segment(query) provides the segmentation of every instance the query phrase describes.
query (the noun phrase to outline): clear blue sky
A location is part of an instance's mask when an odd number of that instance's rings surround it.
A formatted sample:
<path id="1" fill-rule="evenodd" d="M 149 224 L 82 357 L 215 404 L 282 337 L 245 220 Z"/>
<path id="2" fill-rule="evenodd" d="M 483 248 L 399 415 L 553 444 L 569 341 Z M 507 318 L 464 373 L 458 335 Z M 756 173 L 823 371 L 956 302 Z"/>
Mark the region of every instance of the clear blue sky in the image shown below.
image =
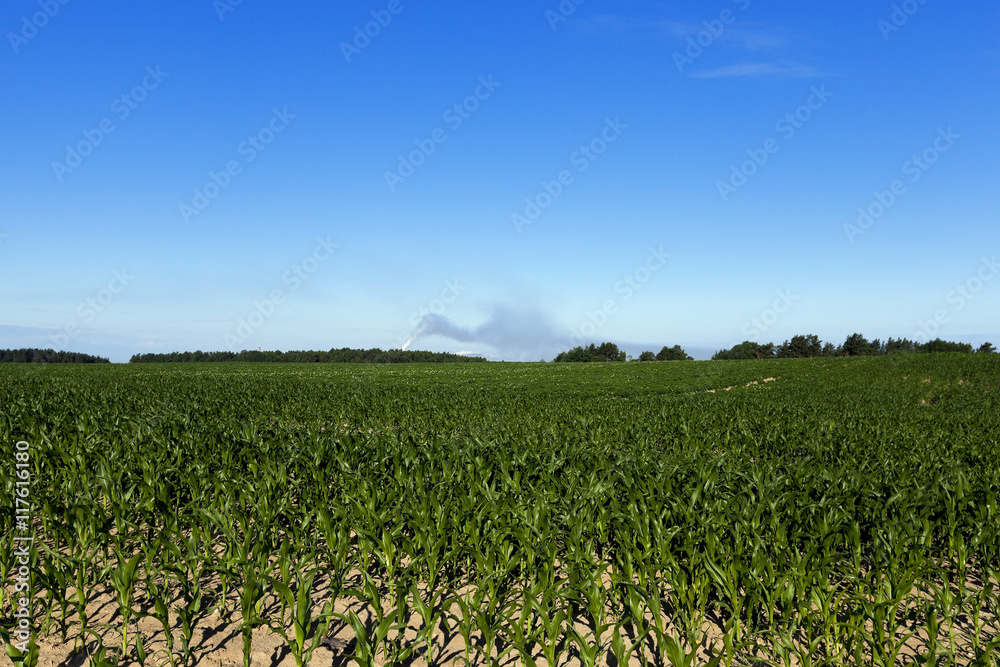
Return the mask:
<path id="1" fill-rule="evenodd" d="M 804 332 L 838 343 L 854 331 L 881 338 L 934 331 L 945 339 L 1000 343 L 1000 269 L 990 262 L 1000 253 L 1000 5 L 994 2 L 889 2 L 795 3 L 787 1 L 645 2 L 428 2 L 409 0 L 346 3 L 186 0 L 170 3 L 9 0 L 0 11 L 0 111 L 5 129 L 0 135 L 0 347 L 52 347 L 127 359 L 137 351 L 399 347 L 416 332 L 415 348 L 479 353 L 499 358 L 538 360 L 573 342 L 613 340 L 633 353 L 679 343 L 700 357 L 748 338 L 777 342 Z M 858 226 L 859 207 L 876 214 Z"/>

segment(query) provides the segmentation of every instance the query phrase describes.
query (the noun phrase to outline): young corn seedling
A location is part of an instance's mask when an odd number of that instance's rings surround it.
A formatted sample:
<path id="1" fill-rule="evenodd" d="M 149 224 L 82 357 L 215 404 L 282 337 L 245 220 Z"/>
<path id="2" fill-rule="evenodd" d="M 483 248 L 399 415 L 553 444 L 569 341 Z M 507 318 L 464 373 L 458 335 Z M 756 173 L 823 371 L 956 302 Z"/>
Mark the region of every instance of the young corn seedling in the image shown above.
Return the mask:
<path id="1" fill-rule="evenodd" d="M 0 552 L 0 581 L 4 582 L 4 585 L 0 585 L 0 613 L 5 613 L 7 606 L 8 595 L 6 583 L 9 581 L 9 576 L 15 565 L 15 556 L 14 549 L 5 549 Z"/>
<path id="2" fill-rule="evenodd" d="M 542 648 L 542 652 L 547 665 L 556 665 L 568 648 L 567 635 L 563 630 L 568 621 L 566 610 L 560 603 L 560 599 L 552 589 L 545 591 L 541 599 L 532 599 L 528 601 L 534 611 L 536 621 L 535 625 L 536 629 L 534 639 Z"/>
<path id="3" fill-rule="evenodd" d="M 441 583 L 443 562 L 450 558 L 451 553 L 446 551 L 447 547 L 446 527 L 441 516 L 434 517 L 429 510 L 425 513 L 430 526 L 428 530 L 418 530 L 412 539 L 404 541 L 404 545 L 410 548 L 409 556 L 411 560 L 410 571 L 410 604 L 420 617 L 422 626 L 418 633 L 418 641 L 422 641 L 426 647 L 425 658 L 429 665 L 435 665 L 435 659 L 433 638 L 443 613 L 443 604 L 447 589 Z M 435 530 L 435 526 L 440 526 L 440 532 Z M 420 593 L 422 587 L 425 593 Z"/>
<path id="4" fill-rule="evenodd" d="M 725 608 L 729 617 L 725 622 L 724 633 L 726 650 L 725 659 L 726 667 L 730 667 L 734 658 L 733 645 L 739 643 L 742 639 L 742 617 L 745 597 L 742 585 L 746 571 L 745 564 L 735 560 L 723 567 L 711 558 L 706 558 L 703 565 L 712 577 L 717 588 L 723 592 Z"/>
<path id="5" fill-rule="evenodd" d="M 116 601 L 122 618 L 121 657 L 126 659 L 129 647 L 128 640 L 129 624 L 134 614 L 133 606 L 135 585 L 138 579 L 138 569 L 139 563 L 142 558 L 142 554 L 138 553 L 127 559 L 122 552 L 118 551 L 116 555 L 118 563 L 110 574 L 110 583 L 116 594 Z"/>
<path id="6" fill-rule="evenodd" d="M 174 652 L 174 638 L 169 611 L 169 600 L 166 595 L 166 590 L 161 591 L 154 577 L 148 575 L 145 580 L 147 598 L 153 602 L 153 611 L 148 615 L 157 620 L 163 629 L 166 646 L 164 650 L 172 667 L 176 667 L 176 656 Z"/>
<path id="7" fill-rule="evenodd" d="M 349 589 L 344 591 L 365 601 L 374 612 L 374 618 L 369 629 L 352 609 L 348 614 L 336 613 L 334 617 L 347 621 L 355 632 L 356 646 L 353 658 L 364 667 L 374 666 L 377 654 L 385 652 L 385 664 L 394 664 L 409 657 L 413 648 L 400 649 L 398 637 L 395 642 L 388 639 L 390 634 L 406 627 L 396 622 L 401 612 L 396 607 L 388 610 L 384 607 L 382 593 L 370 574 L 364 571 L 361 589 Z"/>
<path id="8" fill-rule="evenodd" d="M 925 605 L 924 609 L 926 633 L 925 648 L 926 650 L 920 658 L 924 664 L 934 665 L 938 664 L 939 658 L 947 652 L 939 648 L 940 621 L 938 617 L 938 611 L 934 601 L 928 601 Z"/>
<path id="9" fill-rule="evenodd" d="M 620 617 L 614 627 L 611 646 L 616 659 L 621 665 L 627 665 L 633 653 L 637 653 L 641 662 L 645 662 L 645 650 L 644 645 L 652 630 L 645 618 L 645 596 L 640 587 L 633 583 L 636 574 L 629 559 L 618 572 L 613 572 L 611 576 L 616 608 L 620 610 Z M 622 635 L 623 629 L 630 640 L 630 646 L 626 649 L 625 639 Z"/>
<path id="10" fill-rule="evenodd" d="M 641 594 L 643 605 L 638 611 L 644 616 L 648 612 L 652 619 L 648 627 L 651 632 L 648 636 L 653 640 L 654 659 L 659 660 L 658 664 L 664 664 L 667 658 L 668 638 L 672 638 L 665 624 L 664 601 L 661 591 L 666 584 L 651 580 L 649 590 L 635 589 Z"/>
<path id="11" fill-rule="evenodd" d="M 269 628 L 284 639 L 290 649 L 298 667 L 302 667 L 308 663 L 313 653 L 327 634 L 333 614 L 333 601 L 326 601 L 317 617 L 313 615 L 313 590 L 318 569 L 295 573 L 296 590 L 294 591 L 279 580 L 268 576 L 269 582 L 279 596 L 283 598 L 292 612 L 292 633 L 287 632 L 283 615 L 277 623 L 270 623 Z"/>
<path id="12" fill-rule="evenodd" d="M 74 592 L 71 600 L 75 607 L 80 625 L 80 630 L 74 641 L 74 653 L 78 648 L 78 642 L 82 643 L 86 634 L 90 628 L 87 610 L 90 593 L 94 584 L 92 582 L 91 570 L 86 559 L 76 559 L 76 566 Z"/>
<path id="13" fill-rule="evenodd" d="M 1000 637 L 992 640 L 980 648 L 976 648 L 974 660 L 971 667 L 996 667 L 1000 662 Z"/>
<path id="14" fill-rule="evenodd" d="M 601 643 L 592 641 L 592 637 L 590 633 L 583 633 L 574 626 L 569 627 L 570 636 L 574 643 L 582 665 L 585 667 L 595 667 L 598 663 L 603 647 Z"/>
<path id="15" fill-rule="evenodd" d="M 819 583 L 811 588 L 812 606 L 820 620 L 822 643 L 827 660 L 831 665 L 838 665 L 843 664 L 845 649 L 840 639 L 841 625 L 838 621 L 838 611 L 845 606 L 848 593 L 839 590 L 831 583 L 829 577 L 824 574 L 820 578 Z"/>
<path id="16" fill-rule="evenodd" d="M 181 646 L 184 665 L 193 665 L 194 650 L 196 646 L 192 643 L 196 626 L 212 612 L 212 607 L 204 604 L 203 580 L 207 566 L 207 558 L 200 552 L 201 541 L 196 533 L 190 538 L 180 538 L 185 550 L 177 550 L 180 564 L 163 569 L 165 573 L 172 575 L 178 585 L 181 595 L 180 604 L 174 608 L 174 615 L 179 619 L 181 628 Z"/>
<path id="17" fill-rule="evenodd" d="M 576 629 L 575 625 L 570 626 L 580 657 L 588 667 L 593 667 L 606 647 L 606 641 L 604 637 L 611 625 L 607 620 L 608 593 L 601 582 L 601 577 L 607 566 L 605 565 L 593 571 L 587 579 L 576 584 L 571 593 L 578 607 L 586 611 L 591 631 L 590 635 L 584 635 Z"/>
<path id="18" fill-rule="evenodd" d="M 243 566 L 243 586 L 239 598 L 239 607 L 241 615 L 240 629 L 242 641 L 243 661 L 244 667 L 250 667 L 252 647 L 252 632 L 255 627 L 266 624 L 266 620 L 263 617 L 263 604 L 267 592 L 263 582 L 258 577 L 254 566 L 248 563 Z"/>
<path id="19" fill-rule="evenodd" d="M 429 666 L 435 665 L 437 656 L 434 649 L 434 634 L 438 624 L 444 599 L 444 589 L 436 590 L 430 589 L 426 595 L 421 595 L 417 583 L 412 583 L 410 590 L 410 604 L 420 617 L 422 624 L 417 639 L 425 644 L 425 658 Z M 429 588 L 433 584 L 427 584 Z"/>
<path id="20" fill-rule="evenodd" d="M 693 647 L 690 651 L 686 650 L 680 641 L 668 635 L 664 635 L 658 639 L 662 644 L 661 651 L 674 667 L 691 667 L 694 665 L 698 655 L 698 647 Z"/>
<path id="21" fill-rule="evenodd" d="M 934 602 L 934 608 L 942 614 L 947 624 L 949 648 L 948 654 L 951 659 L 955 659 L 957 647 L 956 642 L 955 621 L 961 610 L 957 596 L 952 592 L 949 579 L 946 574 L 943 581 L 940 585 L 929 581 L 927 586 Z"/>
<path id="22" fill-rule="evenodd" d="M 444 607 L 447 617 L 455 623 L 464 641 L 464 665 L 468 667 L 472 664 L 471 655 L 474 646 L 473 633 L 476 627 L 475 622 L 476 615 L 471 606 L 472 603 L 481 603 L 485 593 L 477 590 L 474 597 L 468 591 L 464 597 L 456 596 L 445 601 Z M 458 613 L 450 613 L 453 606 L 458 606 Z"/>
<path id="23" fill-rule="evenodd" d="M 11 661 L 14 667 L 37 667 L 39 663 L 40 648 L 33 636 L 29 638 L 27 645 L 23 647 L 26 650 L 22 650 L 13 643 L 9 632 L 5 626 L 0 626 L 0 638 L 5 646 L 5 654 Z"/>
<path id="24" fill-rule="evenodd" d="M 134 637 L 134 645 L 136 660 L 140 667 L 145 667 L 145 665 L 149 656 L 143 638 L 138 631 Z"/>
<path id="25" fill-rule="evenodd" d="M 968 602 L 972 609 L 971 616 L 973 624 L 973 650 L 978 653 L 982 640 L 982 612 L 988 601 L 993 597 L 994 591 L 994 582 L 988 581 L 979 591 L 974 593 L 969 597 Z"/>
<path id="26" fill-rule="evenodd" d="M 702 641 L 703 628 L 706 616 L 706 609 L 711 587 L 711 580 L 705 569 L 698 563 L 692 562 L 686 571 L 676 570 L 670 582 L 677 605 L 687 644 L 696 653 Z"/>
<path id="27" fill-rule="evenodd" d="M 96 642 L 96 648 L 94 652 L 88 654 L 89 659 L 88 664 L 94 667 L 117 667 L 121 659 L 121 657 L 115 649 L 109 650 L 104 644 L 103 637 L 92 628 L 86 632 L 95 638 Z"/>
<path id="28" fill-rule="evenodd" d="M 339 613 L 335 615 L 347 621 L 354 632 L 356 645 L 354 653 L 349 656 L 361 667 L 376 667 L 376 657 L 390 632 L 399 627 L 392 624 L 393 618 L 385 618 L 373 627 L 370 633 L 365 624 L 352 609 L 345 615 Z M 396 660 L 390 660 L 384 664 L 395 664 Z"/>
<path id="29" fill-rule="evenodd" d="M 622 636 L 621 631 L 622 625 L 619 623 L 614 626 L 610 643 L 611 651 L 619 665 L 628 665 L 633 653 L 638 647 L 641 653 L 641 644 L 644 639 L 644 635 L 633 641 L 627 646 L 625 640 Z"/>
<path id="30" fill-rule="evenodd" d="M 521 663 L 530 667 L 536 667 L 533 648 L 538 645 L 533 638 L 537 629 L 533 623 L 534 617 L 532 613 L 533 607 L 528 601 L 540 595 L 543 587 L 541 582 L 536 581 L 522 588 L 520 598 L 520 612 L 509 617 L 506 628 L 512 644 L 519 655 Z"/>
<path id="31" fill-rule="evenodd" d="M 46 618 L 43 624 L 43 634 L 48 634 L 50 626 L 52 613 L 57 605 L 60 611 L 58 619 L 60 634 L 62 641 L 66 641 L 69 624 L 69 615 L 68 608 L 70 604 L 69 590 L 73 573 L 72 568 L 73 564 L 70 559 L 50 550 L 48 546 L 43 544 L 44 553 L 41 558 L 40 568 L 36 575 L 39 582 L 46 591 L 46 605 L 47 609 Z"/>

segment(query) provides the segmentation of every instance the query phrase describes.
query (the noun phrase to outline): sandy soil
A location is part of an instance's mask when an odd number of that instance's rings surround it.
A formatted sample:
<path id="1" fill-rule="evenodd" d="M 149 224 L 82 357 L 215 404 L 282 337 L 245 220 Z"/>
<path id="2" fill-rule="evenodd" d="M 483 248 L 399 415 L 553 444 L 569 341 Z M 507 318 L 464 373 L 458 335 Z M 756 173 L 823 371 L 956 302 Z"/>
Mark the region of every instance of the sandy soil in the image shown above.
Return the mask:
<path id="1" fill-rule="evenodd" d="M 233 612 L 231 618 L 224 618 L 217 612 L 212 612 L 197 626 L 193 636 L 194 664 L 200 667 L 238 667 L 243 664 L 242 639 L 238 624 L 240 616 L 236 597 L 232 595 L 227 608 Z M 84 647 L 74 646 L 73 638 L 78 635 L 79 624 L 74 622 L 69 625 L 69 641 L 61 642 L 55 622 L 49 636 L 41 640 L 40 665 L 44 667 L 83 667 L 91 662 L 89 658 L 99 645 L 92 637 Z M 354 649 L 354 633 L 347 623 L 337 620 L 313 654 L 310 664 L 316 667 L 344 666 L 357 663 L 349 657 Z M 91 627 L 97 629 L 107 647 L 121 647 L 121 619 L 112 591 L 102 591 L 92 597 L 88 609 Z M 295 667 L 294 657 L 281 636 L 267 628 L 259 627 L 253 633 L 251 664 L 262 667 Z M 141 634 L 148 654 L 146 665 L 168 665 L 166 639 L 160 622 L 147 616 L 129 624 L 130 645 L 137 630 Z M 439 665 L 465 665 L 465 640 L 452 622 L 448 628 L 442 621 L 435 633 L 433 642 L 439 652 L 435 663 Z M 705 639 L 697 664 L 705 664 L 717 651 L 721 651 L 720 619 L 707 619 L 704 625 Z M 415 654 L 401 663 L 418 667 L 427 665 L 422 642 L 416 641 L 421 619 L 414 612 L 409 619 L 404 644 L 418 646 Z M 925 650 L 926 635 L 919 629 L 906 643 L 901 655 L 909 665 Z M 368 626 L 373 614 L 369 604 L 348 598 L 335 605 L 336 612 L 354 611 Z M 959 645 L 968 645 L 972 626 L 969 616 L 959 615 L 956 627 Z M 983 637 L 985 641 L 1000 635 L 998 618 L 990 617 Z M 573 651 L 565 654 L 559 665 L 581 665 L 585 663 Z M 524 664 L 513 649 L 499 663 L 504 666 Z M 779 664 L 777 658 L 758 651 L 756 657 L 759 665 Z M 599 665 L 616 665 L 607 647 L 597 661 Z M 328 598 L 329 592 L 325 585 L 319 585 L 316 597 L 319 605 Z M 180 624 L 174 623 L 175 654 L 180 655 Z M 133 647 L 128 657 L 121 665 L 138 665 Z M 265 615 L 271 618 L 278 618 L 278 606 L 274 602 Z M 483 656 L 472 651 L 471 664 L 484 665 Z M 577 623 L 577 630 L 589 637 L 589 627 Z M 635 655 L 629 664 L 636 667 L 646 664 Z M 966 653 L 958 662 L 963 665 L 971 664 L 971 657 Z M 141 596 L 136 602 L 135 609 L 147 610 Z M 948 637 L 946 625 L 942 630 L 941 640 L 947 646 Z M 749 664 L 748 655 L 738 657 L 736 664 Z M 540 652 L 534 657 L 538 665 L 546 664 Z M 377 656 L 376 665 L 384 665 L 383 656 Z M 481 642 L 481 635 L 473 633 L 473 641 Z M 44 619 L 35 619 L 36 627 Z M 799 665 L 798 661 L 793 659 L 790 665 Z"/>

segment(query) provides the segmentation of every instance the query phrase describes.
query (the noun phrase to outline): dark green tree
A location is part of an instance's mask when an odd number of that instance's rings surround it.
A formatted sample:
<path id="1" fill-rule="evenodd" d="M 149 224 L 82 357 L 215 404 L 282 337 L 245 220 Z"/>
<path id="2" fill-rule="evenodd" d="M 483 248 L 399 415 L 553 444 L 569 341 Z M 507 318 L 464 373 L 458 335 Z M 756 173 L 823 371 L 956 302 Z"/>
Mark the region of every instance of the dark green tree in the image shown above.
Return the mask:
<path id="1" fill-rule="evenodd" d="M 775 357 L 776 353 L 776 348 L 774 344 L 769 342 L 758 346 L 757 352 L 755 358 L 760 359 L 771 359 Z"/>
<path id="2" fill-rule="evenodd" d="M 752 341 L 746 341 L 730 349 L 717 352 L 712 358 L 714 360 L 746 360 L 753 359 L 770 358 L 774 356 L 774 345 L 770 343 L 762 345 Z"/>
<path id="3" fill-rule="evenodd" d="M 787 340 L 777 349 L 777 356 L 780 358 L 807 358 L 820 357 L 822 350 L 822 344 L 816 335 L 811 334 L 807 335 L 795 335 L 791 340 Z"/>
<path id="4" fill-rule="evenodd" d="M 627 352 L 619 349 L 616 344 L 610 342 L 606 342 L 598 346 L 592 343 L 587 347 L 578 346 L 570 350 L 561 353 L 553 360 L 556 362 L 625 362 L 627 359 Z"/>
<path id="5" fill-rule="evenodd" d="M 894 339 L 890 337 L 883 345 L 883 350 L 885 354 L 911 353 L 917 351 L 918 347 L 915 342 L 905 338 L 899 339 Z"/>
<path id="6" fill-rule="evenodd" d="M 598 347 L 597 352 L 600 361 L 609 362 L 625 361 L 627 357 L 626 353 L 620 350 L 616 344 L 609 342 L 604 342 Z"/>
<path id="7" fill-rule="evenodd" d="M 920 346 L 921 351 L 930 353 L 951 352 L 972 353 L 973 349 L 971 344 L 945 341 L 938 338 Z"/>
<path id="8" fill-rule="evenodd" d="M 676 345 L 671 347 L 664 346 L 659 353 L 655 357 L 657 361 L 685 361 L 694 360 L 682 348 L 680 345 Z"/>
<path id="9" fill-rule="evenodd" d="M 873 344 L 866 339 L 861 333 L 854 333 L 846 339 L 842 346 L 843 353 L 847 356 L 871 356 L 873 352 Z"/>

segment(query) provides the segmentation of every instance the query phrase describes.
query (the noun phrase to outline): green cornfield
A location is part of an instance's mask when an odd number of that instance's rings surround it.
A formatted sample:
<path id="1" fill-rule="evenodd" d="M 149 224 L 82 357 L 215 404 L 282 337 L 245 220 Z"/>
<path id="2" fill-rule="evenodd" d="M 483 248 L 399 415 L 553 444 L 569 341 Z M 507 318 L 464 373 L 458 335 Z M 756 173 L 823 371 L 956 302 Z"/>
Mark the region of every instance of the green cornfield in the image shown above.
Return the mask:
<path id="1" fill-rule="evenodd" d="M 2 455 L 0 638 L 14 664 L 167 665 L 647 665 L 1000 665 L 1000 354 L 728 362 L 588 364 L 338 365 L 264 364 L 0 367 L 0 448 Z M 26 587 L 16 588 L 24 557 L 18 555 L 25 536 L 33 537 Z M 30 605 L 31 643 L 17 647 L 24 600 Z"/>

